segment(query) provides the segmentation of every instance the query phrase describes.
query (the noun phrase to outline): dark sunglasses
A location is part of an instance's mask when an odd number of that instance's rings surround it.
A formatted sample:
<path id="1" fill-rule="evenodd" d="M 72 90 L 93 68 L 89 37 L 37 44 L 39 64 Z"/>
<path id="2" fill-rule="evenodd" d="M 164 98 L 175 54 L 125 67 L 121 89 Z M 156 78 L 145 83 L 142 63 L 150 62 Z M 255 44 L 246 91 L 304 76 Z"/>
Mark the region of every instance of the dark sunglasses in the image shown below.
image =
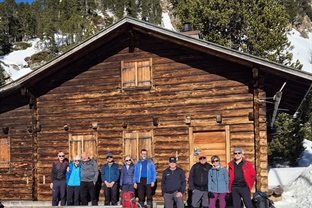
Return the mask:
<path id="1" fill-rule="evenodd" d="M 207 159 L 206 158 L 206 157 L 200 157 L 199 160 Z"/>
<path id="2" fill-rule="evenodd" d="M 75 160 L 75 162 L 80 162 L 80 160 Z"/>
<path id="3" fill-rule="evenodd" d="M 127 160 L 125 160 L 126 162 L 131 161 L 131 159 Z"/>
<path id="4" fill-rule="evenodd" d="M 241 154 L 241 152 L 234 152 L 234 155 Z"/>
<path id="5" fill-rule="evenodd" d="M 109 159 L 107 158 L 114 158 L 110 156 L 109 156 L 105 158 Z"/>
<path id="6" fill-rule="evenodd" d="M 65 157 L 65 155 L 58 155 L 58 157 Z"/>
<path id="7" fill-rule="evenodd" d="M 219 162 L 219 160 L 215 160 L 212 162 Z"/>

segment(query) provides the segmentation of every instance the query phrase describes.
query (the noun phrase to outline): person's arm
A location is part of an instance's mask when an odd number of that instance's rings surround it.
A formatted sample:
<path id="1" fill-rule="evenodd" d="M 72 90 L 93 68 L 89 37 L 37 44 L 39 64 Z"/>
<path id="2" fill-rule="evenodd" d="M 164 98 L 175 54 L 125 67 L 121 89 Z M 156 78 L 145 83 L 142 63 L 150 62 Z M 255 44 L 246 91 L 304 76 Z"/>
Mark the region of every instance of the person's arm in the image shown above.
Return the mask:
<path id="1" fill-rule="evenodd" d="M 99 173 L 97 162 L 94 160 L 93 159 L 94 164 L 93 168 L 94 167 L 95 176 L 94 174 L 93 182 L 94 184 L 98 181 L 98 177 Z"/>
<path id="2" fill-rule="evenodd" d="M 182 193 L 183 195 L 185 193 L 186 185 L 186 179 L 185 172 L 181 169 L 180 179 L 181 181 L 181 185 L 178 191 Z"/>
<path id="3" fill-rule="evenodd" d="M 115 183 L 118 182 L 120 176 L 120 172 L 118 164 L 116 164 L 115 178 L 114 181 Z"/>
<path id="4" fill-rule="evenodd" d="M 189 183 L 189 188 L 193 191 L 195 187 L 194 186 L 193 181 L 194 167 L 194 166 L 197 164 L 193 165 L 190 171 L 188 183 Z"/>
<path id="5" fill-rule="evenodd" d="M 124 170 L 124 166 L 121 167 L 120 180 L 120 188 L 123 184 L 123 180 Z"/>
<path id="6" fill-rule="evenodd" d="M 211 168 L 208 172 L 208 192 L 211 192 L 212 176 L 212 172 Z"/>
<path id="7" fill-rule="evenodd" d="M 156 173 L 156 169 L 154 164 L 152 160 L 151 162 L 152 174 L 151 182 L 154 182 L 155 183 L 157 178 Z"/>
<path id="8" fill-rule="evenodd" d="M 166 190 L 165 185 L 166 187 L 166 173 L 165 175 L 166 170 L 165 170 L 162 175 L 162 179 L 161 186 L 162 196 L 165 194 Z"/>
<path id="9" fill-rule="evenodd" d="M 54 175 L 54 170 L 55 168 L 54 163 L 53 161 L 51 172 L 51 179 L 50 188 L 53 189 L 53 185 Z"/>
<path id="10" fill-rule="evenodd" d="M 224 180 L 227 188 L 227 192 L 229 192 L 229 178 L 228 173 L 226 168 L 223 168 L 224 176 Z"/>

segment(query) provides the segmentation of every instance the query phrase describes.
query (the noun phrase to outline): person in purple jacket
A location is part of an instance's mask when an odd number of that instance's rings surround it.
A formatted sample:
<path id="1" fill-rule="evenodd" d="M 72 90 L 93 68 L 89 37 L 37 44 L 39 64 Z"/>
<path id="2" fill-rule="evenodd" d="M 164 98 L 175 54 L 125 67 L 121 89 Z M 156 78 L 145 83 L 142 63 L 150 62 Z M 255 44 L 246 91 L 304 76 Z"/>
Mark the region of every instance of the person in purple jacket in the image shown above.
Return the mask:
<path id="1" fill-rule="evenodd" d="M 124 164 L 121 169 L 120 184 L 121 189 L 122 187 L 122 193 L 130 191 L 134 192 L 135 190 L 133 184 L 134 184 L 133 179 L 134 175 L 135 165 L 134 165 L 132 160 L 130 156 L 126 156 L 125 159 Z"/>

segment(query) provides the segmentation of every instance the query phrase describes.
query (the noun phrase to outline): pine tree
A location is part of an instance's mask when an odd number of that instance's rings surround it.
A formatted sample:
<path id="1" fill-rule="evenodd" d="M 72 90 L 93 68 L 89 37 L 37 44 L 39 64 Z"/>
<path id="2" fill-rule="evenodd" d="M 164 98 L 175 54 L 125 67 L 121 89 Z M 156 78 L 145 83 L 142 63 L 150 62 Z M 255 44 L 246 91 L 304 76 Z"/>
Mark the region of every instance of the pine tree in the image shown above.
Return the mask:
<path id="1" fill-rule="evenodd" d="M 285 113 L 281 113 L 277 116 L 275 124 L 276 130 L 278 134 L 274 139 L 268 146 L 269 164 L 273 166 L 277 159 L 281 159 L 288 162 L 291 167 L 297 165 L 297 160 L 301 155 L 305 148 L 304 148 L 302 143 L 304 139 L 304 135 L 300 131 L 300 120 L 292 117 L 291 115 Z"/>
<path id="2" fill-rule="evenodd" d="M 257 56 L 291 66 L 303 67 L 295 63 L 292 63 L 292 54 L 286 51 L 291 49 L 290 43 L 287 38 L 286 27 L 288 23 L 288 17 L 285 9 L 278 0 L 235 0 L 231 1 L 219 0 L 173 0 L 172 2 L 182 23 L 189 22 L 193 25 L 194 29 L 197 29 L 201 31 L 205 40 L 216 43 Z"/>

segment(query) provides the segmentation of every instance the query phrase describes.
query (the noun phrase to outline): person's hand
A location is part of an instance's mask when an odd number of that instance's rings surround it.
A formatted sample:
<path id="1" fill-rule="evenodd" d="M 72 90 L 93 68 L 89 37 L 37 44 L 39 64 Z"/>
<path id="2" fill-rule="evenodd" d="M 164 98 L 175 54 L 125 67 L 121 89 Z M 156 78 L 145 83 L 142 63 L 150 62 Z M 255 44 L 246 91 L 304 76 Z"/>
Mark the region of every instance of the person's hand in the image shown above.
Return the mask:
<path id="1" fill-rule="evenodd" d="M 137 189 L 137 183 L 134 183 L 134 188 Z"/>
<path id="2" fill-rule="evenodd" d="M 179 191 L 176 195 L 176 197 L 182 197 L 184 195 L 180 192 Z"/>
<path id="3" fill-rule="evenodd" d="M 105 183 L 106 187 L 110 188 L 108 187 L 110 187 L 110 182 L 109 184 L 106 180 Z"/>
<path id="4" fill-rule="evenodd" d="M 151 184 L 151 187 L 154 187 L 155 185 L 155 183 L 153 181 Z"/>
<path id="5" fill-rule="evenodd" d="M 50 183 L 50 189 L 53 189 L 53 183 Z"/>

